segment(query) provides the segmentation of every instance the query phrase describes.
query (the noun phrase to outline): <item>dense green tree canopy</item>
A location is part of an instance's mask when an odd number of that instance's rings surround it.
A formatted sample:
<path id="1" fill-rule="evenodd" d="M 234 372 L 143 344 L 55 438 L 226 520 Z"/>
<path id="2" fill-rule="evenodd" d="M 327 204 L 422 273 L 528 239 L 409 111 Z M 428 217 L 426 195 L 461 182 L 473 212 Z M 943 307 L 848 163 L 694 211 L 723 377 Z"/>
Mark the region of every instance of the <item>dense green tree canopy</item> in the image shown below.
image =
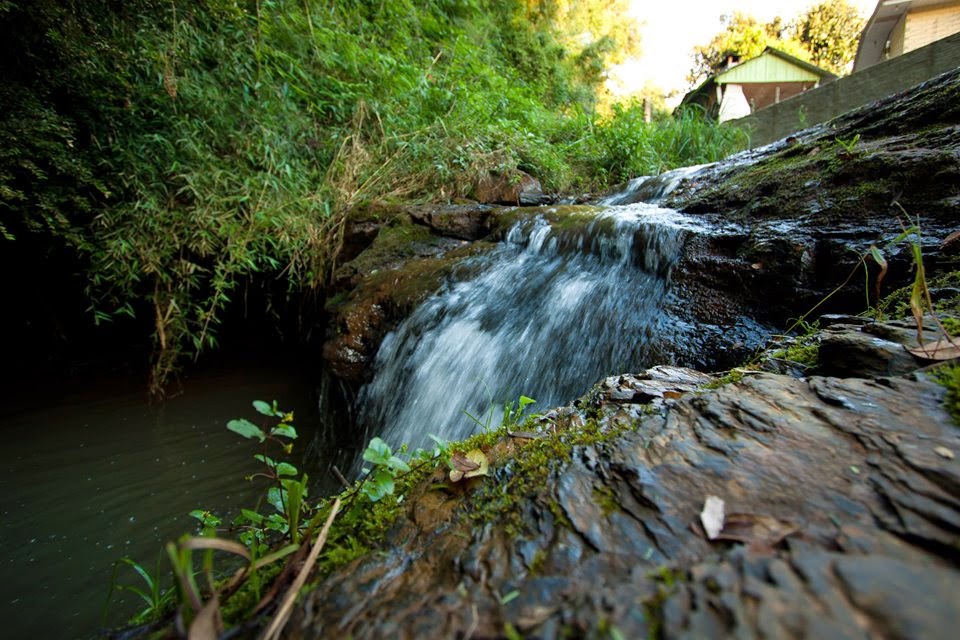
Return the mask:
<path id="1" fill-rule="evenodd" d="M 827 0 L 812 7 L 799 18 L 794 29 L 797 39 L 810 54 L 810 60 L 815 64 L 839 75 L 850 71 L 865 21 L 856 8 L 845 0 Z"/>
<path id="2" fill-rule="evenodd" d="M 16 251 L 16 268 L 43 263 L 47 255 L 71 255 L 70 269 L 84 273 L 87 315 L 101 323 L 130 317 L 152 329 L 155 349 L 154 382 L 159 389 L 186 354 L 213 346 L 225 310 L 237 302 L 239 288 L 261 280 L 295 293 L 321 288 L 338 254 L 346 211 L 360 203 L 378 199 L 441 200 L 466 196 L 479 175 L 518 167 L 535 174 L 549 191 L 600 186 L 605 181 L 701 160 L 697 144 L 674 145 L 668 136 L 653 138 L 631 106 L 620 121 L 601 121 L 592 110 L 606 65 L 636 51 L 635 27 L 624 15 L 626 0 L 334 0 L 38 0 L 28 3 L 0 1 L 0 242 Z M 714 155 L 727 148 L 735 136 L 717 138 Z"/>

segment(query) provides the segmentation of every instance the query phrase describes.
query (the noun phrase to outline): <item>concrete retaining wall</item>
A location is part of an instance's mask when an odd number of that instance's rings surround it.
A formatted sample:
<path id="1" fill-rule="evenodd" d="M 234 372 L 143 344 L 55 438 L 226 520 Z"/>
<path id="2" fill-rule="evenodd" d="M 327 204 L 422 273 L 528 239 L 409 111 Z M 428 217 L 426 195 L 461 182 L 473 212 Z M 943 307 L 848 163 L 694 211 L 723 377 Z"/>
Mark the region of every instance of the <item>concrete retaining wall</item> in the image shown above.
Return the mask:
<path id="1" fill-rule="evenodd" d="M 954 34 L 927 46 L 886 61 L 758 111 L 751 115 L 726 123 L 747 129 L 751 134 L 752 147 L 764 145 L 802 129 L 831 119 L 850 110 L 904 90 L 960 66 L 960 34 Z"/>

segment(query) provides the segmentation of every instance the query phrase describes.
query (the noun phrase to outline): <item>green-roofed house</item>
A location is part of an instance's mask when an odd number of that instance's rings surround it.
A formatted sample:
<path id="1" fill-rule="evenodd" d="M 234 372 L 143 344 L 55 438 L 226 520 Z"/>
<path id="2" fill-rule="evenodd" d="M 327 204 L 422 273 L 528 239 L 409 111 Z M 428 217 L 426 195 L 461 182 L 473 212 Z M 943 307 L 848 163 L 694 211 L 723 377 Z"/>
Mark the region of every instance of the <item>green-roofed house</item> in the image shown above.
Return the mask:
<path id="1" fill-rule="evenodd" d="M 740 63 L 735 56 L 729 56 L 725 69 L 710 77 L 683 98 L 680 108 L 697 103 L 721 122 L 743 117 L 771 105 L 837 78 L 834 74 L 772 47 L 767 47 L 759 56 Z"/>

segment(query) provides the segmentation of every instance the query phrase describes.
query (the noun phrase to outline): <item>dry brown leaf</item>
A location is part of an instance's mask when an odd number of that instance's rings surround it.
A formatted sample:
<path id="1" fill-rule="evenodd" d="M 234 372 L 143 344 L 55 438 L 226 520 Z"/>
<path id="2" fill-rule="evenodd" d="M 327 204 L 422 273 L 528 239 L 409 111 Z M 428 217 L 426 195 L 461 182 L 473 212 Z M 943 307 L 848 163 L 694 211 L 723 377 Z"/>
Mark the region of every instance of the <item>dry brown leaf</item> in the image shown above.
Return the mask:
<path id="1" fill-rule="evenodd" d="M 223 627 L 220 612 L 219 601 L 215 592 L 210 600 L 206 603 L 190 625 L 188 635 L 188 640 L 217 640 Z"/>
<path id="2" fill-rule="evenodd" d="M 240 556 L 249 561 L 251 559 L 249 550 L 241 544 L 233 541 L 220 538 L 202 537 L 189 537 L 180 541 L 180 546 L 187 549 L 194 550 L 218 550 L 235 554 Z"/>
<path id="3" fill-rule="evenodd" d="M 934 342 L 926 343 L 914 348 L 906 349 L 913 355 L 924 359 L 938 361 L 960 358 L 960 343 L 952 342 L 942 338 Z"/>
<path id="4" fill-rule="evenodd" d="M 765 546 L 774 546 L 786 537 L 798 531 L 799 527 L 792 523 L 780 520 L 771 516 L 743 513 L 731 513 L 726 516 L 722 529 L 716 537 L 716 539 L 741 542 L 750 544 L 759 543 Z"/>
<path id="5" fill-rule="evenodd" d="M 663 399 L 676 399 L 682 397 L 685 393 L 678 391 L 668 390 L 663 392 Z"/>
<path id="6" fill-rule="evenodd" d="M 459 482 L 461 479 L 475 477 L 483 475 L 488 475 L 489 467 L 489 462 L 485 454 L 480 449 L 472 449 L 465 454 L 457 453 L 453 454 L 451 461 L 453 468 L 450 472 L 449 477 L 452 482 Z"/>
<path id="7" fill-rule="evenodd" d="M 947 253 L 956 253 L 960 248 L 960 231 L 954 231 L 945 238 L 941 245 L 941 250 Z"/>
<path id="8" fill-rule="evenodd" d="M 472 460 L 465 454 L 457 452 L 452 455 L 451 462 L 454 468 L 465 473 L 479 468 L 480 464 Z"/>

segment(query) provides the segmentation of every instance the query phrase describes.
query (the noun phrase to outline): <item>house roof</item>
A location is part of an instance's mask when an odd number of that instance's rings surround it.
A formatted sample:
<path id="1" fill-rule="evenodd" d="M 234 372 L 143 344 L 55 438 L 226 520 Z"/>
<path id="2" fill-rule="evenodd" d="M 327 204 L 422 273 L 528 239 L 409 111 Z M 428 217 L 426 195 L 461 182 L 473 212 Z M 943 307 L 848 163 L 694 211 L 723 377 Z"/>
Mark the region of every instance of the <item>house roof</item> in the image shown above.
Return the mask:
<path id="1" fill-rule="evenodd" d="M 913 0 L 881 0 L 877 4 L 873 13 L 867 22 L 861 35 L 854 63 L 854 70 L 859 70 L 881 61 L 892 31 L 901 18 L 910 8 L 913 4 Z"/>
<path id="2" fill-rule="evenodd" d="M 735 83 L 764 82 L 817 81 L 826 81 L 837 79 L 836 75 L 817 66 L 773 47 L 767 46 L 760 55 L 719 73 L 715 77 L 718 84 Z"/>
<path id="3" fill-rule="evenodd" d="M 768 46 L 760 55 L 709 77 L 698 86 L 684 96 L 681 106 L 700 102 L 718 84 L 731 84 L 803 82 L 826 82 L 837 78 L 837 76 L 823 69 L 773 47 Z"/>
<path id="4" fill-rule="evenodd" d="M 911 11 L 952 4 L 949 0 L 880 0 L 868 21 L 861 35 L 854 63 L 854 72 L 873 65 L 883 60 L 887 43 L 895 26 L 899 23 L 902 16 Z"/>

